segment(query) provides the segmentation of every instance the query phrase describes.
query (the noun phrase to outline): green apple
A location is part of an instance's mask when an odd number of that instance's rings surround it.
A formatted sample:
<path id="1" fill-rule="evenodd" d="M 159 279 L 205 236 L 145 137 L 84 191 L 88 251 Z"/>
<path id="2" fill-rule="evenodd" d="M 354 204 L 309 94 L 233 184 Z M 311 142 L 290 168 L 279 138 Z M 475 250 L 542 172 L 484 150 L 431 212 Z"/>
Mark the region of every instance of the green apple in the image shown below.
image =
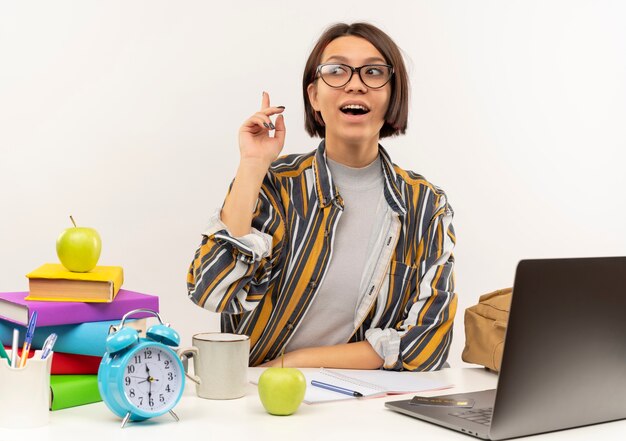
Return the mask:
<path id="1" fill-rule="evenodd" d="M 63 231 L 58 238 L 56 244 L 57 255 L 65 268 L 73 272 L 88 272 L 96 266 L 100 256 L 101 250 L 101 240 L 97 231 L 91 228 L 83 227 L 77 227 L 71 215 L 70 218 L 74 226 Z"/>
<path id="2" fill-rule="evenodd" d="M 269 414 L 283 416 L 290 415 L 296 412 L 304 397 L 306 389 L 306 381 L 305 377 L 301 371 L 294 368 L 274 367 L 270 367 L 263 372 L 258 381 L 258 388 L 259 396 L 264 407 Z"/>

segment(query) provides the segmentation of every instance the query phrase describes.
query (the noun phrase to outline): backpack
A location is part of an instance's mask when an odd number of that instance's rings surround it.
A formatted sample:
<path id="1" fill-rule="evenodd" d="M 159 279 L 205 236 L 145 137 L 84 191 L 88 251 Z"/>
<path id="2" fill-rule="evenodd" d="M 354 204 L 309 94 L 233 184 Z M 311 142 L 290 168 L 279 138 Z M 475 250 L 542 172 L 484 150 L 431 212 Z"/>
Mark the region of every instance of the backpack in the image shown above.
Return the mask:
<path id="1" fill-rule="evenodd" d="M 462 356 L 463 361 L 484 366 L 490 370 L 498 372 L 501 365 L 504 343 L 512 296 L 512 288 L 505 288 L 480 296 L 479 303 L 465 310 L 465 333 L 466 341 Z"/>

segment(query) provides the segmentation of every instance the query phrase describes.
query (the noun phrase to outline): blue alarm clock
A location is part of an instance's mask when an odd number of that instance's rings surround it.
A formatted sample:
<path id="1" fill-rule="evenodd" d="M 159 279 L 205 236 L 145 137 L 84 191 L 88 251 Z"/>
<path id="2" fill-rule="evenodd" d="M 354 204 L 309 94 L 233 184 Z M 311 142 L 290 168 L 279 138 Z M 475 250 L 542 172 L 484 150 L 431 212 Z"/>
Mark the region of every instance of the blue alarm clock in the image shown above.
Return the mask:
<path id="1" fill-rule="evenodd" d="M 98 385 L 100 394 L 104 402 L 112 412 L 123 419 L 121 428 L 129 421 L 140 421 L 170 412 L 177 422 L 178 418 L 172 409 L 179 401 L 184 391 L 185 379 L 183 364 L 175 351 L 169 348 L 180 344 L 180 338 L 177 332 L 162 321 L 158 313 L 148 309 L 136 309 L 125 314 L 118 328 L 112 327 L 106 341 L 106 350 L 98 370 Z M 123 325 L 129 316 L 141 312 L 150 313 L 158 318 L 159 322 L 147 329 L 146 338 L 141 338 L 137 330 Z"/>

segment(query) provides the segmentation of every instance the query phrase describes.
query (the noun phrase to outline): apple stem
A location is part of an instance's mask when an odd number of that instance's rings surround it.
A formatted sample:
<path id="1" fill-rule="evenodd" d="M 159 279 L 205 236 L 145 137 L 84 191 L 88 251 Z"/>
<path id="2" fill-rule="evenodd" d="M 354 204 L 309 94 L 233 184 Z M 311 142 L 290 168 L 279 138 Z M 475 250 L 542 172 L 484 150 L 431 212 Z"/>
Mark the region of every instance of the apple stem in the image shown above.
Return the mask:
<path id="1" fill-rule="evenodd" d="M 284 368 L 284 354 L 285 348 L 283 348 L 281 352 L 281 368 Z"/>
<path id="2" fill-rule="evenodd" d="M 71 221 L 74 226 L 74 227 L 78 227 L 77 226 L 71 214 L 70 217 Z"/>

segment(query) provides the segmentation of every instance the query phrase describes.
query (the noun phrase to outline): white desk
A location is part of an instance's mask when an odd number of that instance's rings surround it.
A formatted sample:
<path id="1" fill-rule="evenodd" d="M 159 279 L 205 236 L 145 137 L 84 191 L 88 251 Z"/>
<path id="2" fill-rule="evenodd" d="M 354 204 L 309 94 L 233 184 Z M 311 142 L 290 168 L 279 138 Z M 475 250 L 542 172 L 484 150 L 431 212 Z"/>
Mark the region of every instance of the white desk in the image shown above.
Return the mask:
<path id="1" fill-rule="evenodd" d="M 256 386 L 249 384 L 247 396 L 236 400 L 219 401 L 196 398 L 193 383 L 187 382 L 185 394 L 175 409 L 181 420 L 177 423 L 167 414 L 155 419 L 139 423 L 129 423 L 126 428 L 120 429 L 121 420 L 112 414 L 103 403 L 98 403 L 52 412 L 49 425 L 37 429 L 19 430 L 0 429 L 0 441 L 27 440 L 80 441 L 117 440 L 148 441 L 152 440 L 195 441 L 242 440 L 258 441 L 343 440 L 384 440 L 396 437 L 403 439 L 469 441 L 471 437 L 394 412 L 383 407 L 385 401 L 411 398 L 412 394 L 365 400 L 354 400 L 310 405 L 302 404 L 295 415 L 284 417 L 271 416 L 264 411 L 257 394 Z M 496 384 L 496 376 L 480 368 L 464 369 L 446 369 L 441 371 L 419 374 L 454 384 L 455 388 L 429 395 L 464 392 L 494 388 Z M 536 441 L 551 440 L 623 440 L 626 435 L 626 420 L 542 435 L 531 438 Z"/>

